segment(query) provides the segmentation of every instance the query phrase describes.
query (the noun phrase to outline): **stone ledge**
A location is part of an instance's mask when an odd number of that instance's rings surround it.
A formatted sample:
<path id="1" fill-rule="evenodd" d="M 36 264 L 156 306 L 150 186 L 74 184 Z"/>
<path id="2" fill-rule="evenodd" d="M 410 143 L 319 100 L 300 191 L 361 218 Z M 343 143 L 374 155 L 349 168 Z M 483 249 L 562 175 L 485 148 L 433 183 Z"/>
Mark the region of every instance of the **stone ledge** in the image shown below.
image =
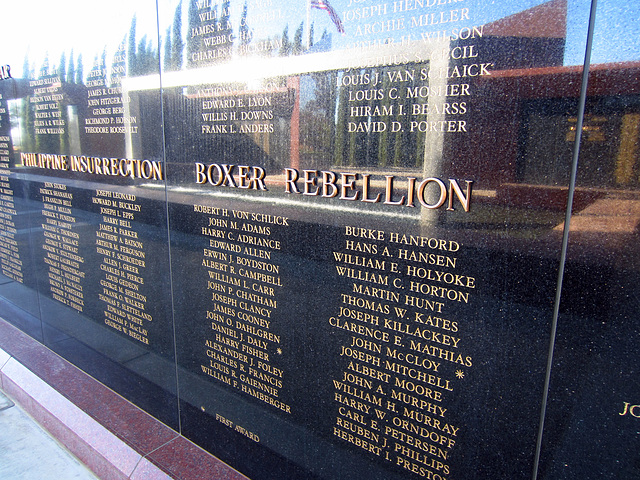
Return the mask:
<path id="1" fill-rule="evenodd" d="M 10 396 L 44 428 L 98 476 L 103 479 L 160 480 L 199 480 L 214 479 L 243 480 L 245 477 L 159 421 L 118 395 L 0 317 L 0 387 Z M 74 396 L 89 396 L 108 403 L 97 418 L 83 411 L 74 401 Z"/>

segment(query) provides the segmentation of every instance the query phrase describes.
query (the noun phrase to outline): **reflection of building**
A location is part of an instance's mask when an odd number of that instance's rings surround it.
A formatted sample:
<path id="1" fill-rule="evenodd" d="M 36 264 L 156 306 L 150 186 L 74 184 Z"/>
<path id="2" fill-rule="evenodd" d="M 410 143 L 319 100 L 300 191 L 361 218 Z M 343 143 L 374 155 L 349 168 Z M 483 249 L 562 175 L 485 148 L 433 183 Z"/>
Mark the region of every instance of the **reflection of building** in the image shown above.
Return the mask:
<path id="1" fill-rule="evenodd" d="M 400 62 L 383 60 L 380 66 L 309 74 L 308 83 L 315 84 L 315 92 L 306 94 L 311 98 L 301 100 L 302 121 L 312 121 L 315 128 L 310 128 L 307 136 L 300 136 L 302 164 L 311 167 L 339 165 L 361 168 L 387 168 L 422 169 L 429 161 L 428 144 L 440 134 L 444 134 L 445 143 L 467 143 L 470 132 L 482 129 L 471 114 L 478 98 L 485 94 L 478 88 L 497 71 L 561 66 L 565 56 L 567 0 L 554 0 L 488 24 L 457 29 L 456 38 L 444 39 L 445 30 L 430 32 L 428 42 L 420 41 L 412 43 L 413 55 Z M 501 98 L 489 98 L 481 108 L 489 108 L 491 102 L 502 102 Z M 459 157 L 445 157 L 445 164 L 459 162 Z M 326 83 L 336 86 L 337 91 L 328 92 Z M 323 135 L 323 130 L 331 131 L 332 135 Z M 381 49 L 378 58 L 386 58 Z M 322 115 L 326 116 L 325 122 L 318 120 Z M 492 114 L 483 110 L 479 115 Z M 440 74 L 447 70 L 446 79 Z M 388 59 L 398 58 L 389 54 Z"/>
<path id="2" fill-rule="evenodd" d="M 173 179 L 193 181 L 193 162 L 205 162 L 252 165 L 260 165 L 271 173 L 286 165 L 290 156 L 289 128 L 292 116 L 294 90 L 285 85 L 272 84 L 266 88 L 251 89 L 236 85 L 208 85 L 165 90 L 164 102 L 165 114 L 170 118 L 180 118 L 181 122 L 172 122 L 165 127 L 165 144 L 167 160 L 172 166 Z M 137 92 L 131 96 L 137 99 Z"/>
<path id="3" fill-rule="evenodd" d="M 496 181 L 495 187 L 505 183 L 514 183 L 553 186 L 567 186 L 575 133 L 577 109 L 582 70 L 578 67 L 549 67 L 536 69 L 499 71 L 477 82 L 478 94 L 471 99 L 470 120 L 476 127 L 464 138 L 451 140 L 448 145 L 449 155 L 453 158 L 452 173 L 481 176 Z M 623 64 L 591 67 L 587 94 L 588 98 L 582 139 L 578 178 L 581 186 L 600 187 L 610 186 L 635 187 L 639 185 L 638 140 L 640 117 L 640 88 L 636 80 L 640 72 L 640 63 Z"/>
<path id="4" fill-rule="evenodd" d="M 544 66 L 559 66 L 563 64 L 566 36 L 567 0 L 553 0 L 485 25 L 483 30 L 484 36 L 476 42 L 479 52 L 490 52 L 485 61 L 494 62 L 496 70 L 500 70 L 520 68 L 532 68 Z"/>

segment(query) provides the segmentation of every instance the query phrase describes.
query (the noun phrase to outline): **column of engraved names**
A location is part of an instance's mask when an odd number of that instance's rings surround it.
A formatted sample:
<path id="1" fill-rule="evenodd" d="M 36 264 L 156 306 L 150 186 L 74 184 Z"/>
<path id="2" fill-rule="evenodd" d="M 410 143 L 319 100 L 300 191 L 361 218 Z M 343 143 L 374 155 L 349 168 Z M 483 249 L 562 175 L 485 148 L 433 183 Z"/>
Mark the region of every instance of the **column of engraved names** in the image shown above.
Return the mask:
<path id="1" fill-rule="evenodd" d="M 271 23 L 279 23 L 285 19 L 281 6 L 273 0 L 249 0 L 245 4 L 239 21 L 232 22 L 230 18 L 231 13 L 228 2 L 212 0 L 190 0 L 189 15 L 196 14 L 195 23 L 188 32 L 188 48 L 186 60 L 189 67 L 210 65 L 232 57 L 234 52 L 242 56 L 255 54 L 260 55 L 268 55 L 282 47 L 282 39 L 277 36 L 273 37 L 254 38 L 254 30 L 252 26 Z"/>
<path id="2" fill-rule="evenodd" d="M 62 108 L 62 104 L 64 96 L 61 92 L 62 85 L 61 80 L 56 71 L 51 72 L 47 69 L 41 70 L 41 78 L 29 81 L 29 86 L 33 88 L 32 95 L 29 100 L 34 106 L 35 113 L 34 128 L 35 135 L 60 135 L 65 133 L 66 129 L 66 121 L 63 117 Z"/>
<path id="3" fill-rule="evenodd" d="M 44 240 L 42 247 L 45 252 L 44 261 L 48 266 L 48 281 L 52 297 L 56 300 L 80 312 L 84 310 L 84 290 L 82 282 L 85 277 L 84 264 L 84 257 L 79 254 L 79 234 L 73 230 L 76 223 L 76 217 L 72 214 L 73 193 L 69 192 L 64 184 L 45 182 L 44 187 L 40 189 L 43 207 L 42 214 L 45 220 L 42 225 Z"/>
<path id="4" fill-rule="evenodd" d="M 194 205 L 194 211 L 204 213 L 201 234 L 208 238 L 208 246 L 203 249 L 202 266 L 205 270 L 207 290 L 211 292 L 210 304 L 206 312 L 206 320 L 211 332 L 204 341 L 204 352 L 208 360 L 200 365 L 201 371 L 210 377 L 264 402 L 287 413 L 291 413 L 290 406 L 280 397 L 286 378 L 284 370 L 274 365 L 274 358 L 283 354 L 280 335 L 276 333 L 273 320 L 278 307 L 278 295 L 283 285 L 280 276 L 280 267 L 272 261 L 272 255 L 281 249 L 280 241 L 271 237 L 275 228 L 288 228 L 287 217 L 276 216 L 198 205 Z"/>
<path id="5" fill-rule="evenodd" d="M 196 25 L 191 27 L 188 36 L 191 47 L 187 54 L 187 63 L 189 67 L 208 65 L 219 62 L 232 56 L 234 36 L 230 19 L 230 10 L 229 3 L 225 2 L 220 3 L 210 0 L 191 0 L 189 8 L 190 14 L 194 8 L 197 18 Z"/>
<path id="6" fill-rule="evenodd" d="M 365 4 L 354 1 L 349 3 L 346 9 L 341 12 L 341 17 L 347 32 L 355 41 L 349 46 L 358 48 L 375 47 L 396 43 L 406 44 L 417 41 L 430 43 L 440 40 L 463 40 L 474 39 L 483 34 L 483 25 L 477 25 L 474 19 L 474 14 L 481 13 L 464 1 L 438 0 L 391 0 Z M 445 52 L 454 59 L 465 58 L 461 54 Z M 380 33 L 386 33 L 388 37 L 381 36 Z M 469 54 L 468 58 L 476 58 Z"/>
<path id="7" fill-rule="evenodd" d="M 461 246 L 453 241 L 359 228 L 345 227 L 344 249 L 333 252 L 337 274 L 350 282 L 350 291 L 342 293 L 338 314 L 329 320 L 330 325 L 345 332 L 345 340 L 338 353 L 345 361 L 345 370 L 333 382 L 337 414 L 333 431 L 334 435 L 400 467 L 427 478 L 444 479 L 450 474 L 449 454 L 456 444 L 459 428 L 448 420 L 447 399 L 452 398 L 465 376 L 465 371 L 472 367 L 472 357 L 464 352 L 464 342 L 461 337 L 461 323 L 446 313 L 454 303 L 467 303 L 475 287 L 475 278 L 460 272 L 459 259 L 455 256 Z"/>
<path id="8" fill-rule="evenodd" d="M 106 325 L 144 344 L 149 345 L 148 332 L 149 325 L 153 318 L 147 310 L 148 299 L 141 291 L 145 283 L 146 255 L 144 244 L 139 238 L 138 231 L 133 228 L 132 223 L 141 211 L 141 205 L 137 204 L 135 195 L 106 190 L 96 190 L 91 202 L 99 206 L 102 220 L 95 234 L 96 251 L 103 258 L 99 267 L 102 273 L 98 298 L 104 305 L 103 318 Z"/>
<path id="9" fill-rule="evenodd" d="M 8 106 L 7 102 L 2 93 L 0 93 L 0 134 L 5 134 L 9 133 L 10 129 L 10 117 L 8 111 Z M 2 140 L 7 142 L 10 140 Z"/>
<path id="10" fill-rule="evenodd" d="M 130 97 L 122 91 L 122 79 L 126 71 L 126 58 L 125 43 L 121 43 L 114 55 L 111 67 L 109 81 L 107 77 L 107 68 L 104 61 L 96 63 L 87 76 L 87 108 L 88 113 L 84 129 L 86 134 L 110 134 L 137 133 L 137 117 L 128 115 L 126 106 L 130 101 Z"/>
<path id="11" fill-rule="evenodd" d="M 9 153 L 10 137 L 0 135 L 0 270 L 2 274 L 12 279 L 21 283 L 23 282 L 22 261 L 21 261 L 16 238 L 17 231 L 15 223 L 16 214 L 13 191 L 9 182 Z"/>
<path id="12" fill-rule="evenodd" d="M 197 96 L 201 98 L 200 103 L 202 110 L 201 117 L 202 121 L 201 128 L 201 133 L 206 135 L 215 134 L 249 134 L 254 136 L 254 140 L 259 143 L 261 134 L 274 133 L 274 105 L 283 99 L 275 93 L 282 90 L 274 83 L 261 90 L 245 90 L 241 88 L 212 87 L 201 89 L 197 92 Z"/>
<path id="13" fill-rule="evenodd" d="M 337 86 L 346 90 L 343 95 L 346 120 L 345 125 L 348 132 L 381 133 L 384 141 L 387 136 L 404 132 L 415 134 L 454 133 L 466 133 L 474 127 L 465 119 L 470 110 L 469 100 L 473 92 L 473 78 L 490 76 L 496 64 L 484 58 L 479 43 L 485 34 L 483 25 L 477 25 L 474 21 L 475 8 L 463 3 L 426 0 L 396 0 L 364 5 L 353 2 L 341 14 L 346 29 L 355 42 L 350 46 L 362 49 L 359 58 L 367 59 L 367 49 L 399 42 L 407 47 L 405 65 L 363 71 L 356 69 L 339 76 Z M 381 32 L 388 32 L 388 37 L 380 37 Z M 401 63 L 395 60 L 389 63 Z"/>

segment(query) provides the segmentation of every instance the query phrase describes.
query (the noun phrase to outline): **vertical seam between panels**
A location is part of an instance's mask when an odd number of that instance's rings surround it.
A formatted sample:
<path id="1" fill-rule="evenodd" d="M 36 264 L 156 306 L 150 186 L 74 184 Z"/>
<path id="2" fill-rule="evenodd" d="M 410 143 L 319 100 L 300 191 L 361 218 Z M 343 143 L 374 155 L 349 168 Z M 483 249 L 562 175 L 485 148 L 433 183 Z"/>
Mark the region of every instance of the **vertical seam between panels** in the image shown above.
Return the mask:
<path id="1" fill-rule="evenodd" d="M 559 265 L 555 299 L 548 352 L 544 388 L 542 398 L 538 431 L 532 479 L 537 480 L 547 405 L 550 383 L 559 313 L 567 251 L 571 217 L 576 181 L 582 131 L 586 101 L 588 79 L 593 38 L 597 0 L 592 0 L 590 11 L 584 62 L 578 108 L 576 130 L 576 136 L 574 144 L 566 211 L 565 216 L 560 259 Z"/>
<path id="2" fill-rule="evenodd" d="M 176 329 L 174 299 L 173 274 L 172 269 L 171 232 L 170 226 L 169 207 L 169 199 L 167 177 L 167 165 L 165 125 L 164 106 L 163 72 L 162 69 L 162 47 L 161 42 L 158 0 L 155 1 L 156 11 L 158 45 L 158 63 L 159 81 L 160 109 L 161 120 L 160 124 L 162 133 L 162 155 L 164 166 L 164 190 L 165 194 L 164 207 L 166 218 L 166 224 L 169 278 L 170 302 L 171 310 L 169 318 L 171 319 L 172 326 L 174 359 L 176 399 L 176 409 L 178 429 L 178 433 L 182 434 L 180 403 L 180 395 L 178 371 L 178 364 L 176 336 Z"/>

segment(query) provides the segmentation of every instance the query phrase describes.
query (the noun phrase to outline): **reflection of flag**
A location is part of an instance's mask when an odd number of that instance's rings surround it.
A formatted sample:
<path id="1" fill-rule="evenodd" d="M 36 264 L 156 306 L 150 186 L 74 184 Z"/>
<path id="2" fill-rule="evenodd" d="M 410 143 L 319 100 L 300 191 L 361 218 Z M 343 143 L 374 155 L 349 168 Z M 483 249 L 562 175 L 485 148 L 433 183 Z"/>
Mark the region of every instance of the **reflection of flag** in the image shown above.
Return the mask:
<path id="1" fill-rule="evenodd" d="M 345 32 L 344 28 L 340 19 L 334 8 L 330 5 L 328 0 L 310 0 L 311 7 L 327 11 L 331 19 L 340 33 L 344 34 Z"/>

